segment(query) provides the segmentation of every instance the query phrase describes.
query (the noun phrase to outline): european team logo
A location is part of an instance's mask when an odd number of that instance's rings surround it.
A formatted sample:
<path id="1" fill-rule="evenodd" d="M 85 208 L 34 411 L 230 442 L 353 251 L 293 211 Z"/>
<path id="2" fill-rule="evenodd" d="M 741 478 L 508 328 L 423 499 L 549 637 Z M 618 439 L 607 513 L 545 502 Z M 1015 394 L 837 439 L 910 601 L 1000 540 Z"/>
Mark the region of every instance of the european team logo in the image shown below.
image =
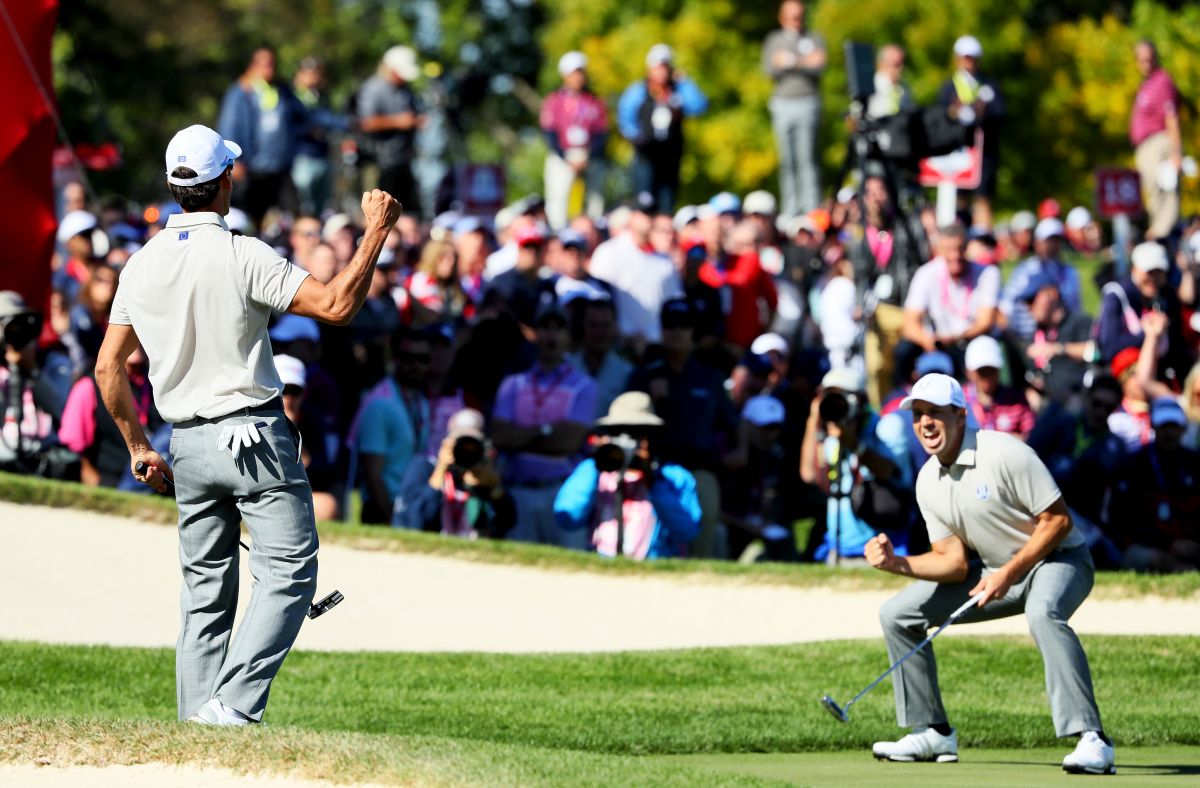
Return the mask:
<path id="1" fill-rule="evenodd" d="M 986 483 L 977 485 L 975 492 L 978 498 L 982 501 L 988 500 L 990 496 L 990 490 L 987 484 Z"/>

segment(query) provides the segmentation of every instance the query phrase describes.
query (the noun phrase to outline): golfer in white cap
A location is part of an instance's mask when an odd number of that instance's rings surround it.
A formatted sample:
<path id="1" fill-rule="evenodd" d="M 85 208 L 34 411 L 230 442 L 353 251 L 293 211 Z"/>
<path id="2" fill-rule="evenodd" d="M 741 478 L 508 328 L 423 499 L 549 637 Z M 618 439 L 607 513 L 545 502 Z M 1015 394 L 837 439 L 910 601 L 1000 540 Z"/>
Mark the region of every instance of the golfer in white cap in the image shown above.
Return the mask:
<path id="1" fill-rule="evenodd" d="M 1114 748 L 1102 729 L 1086 655 L 1067 621 L 1092 589 L 1094 569 L 1090 554 L 1052 477 L 1033 450 L 1007 433 L 976 431 L 967 427 L 964 393 L 956 379 L 933 372 L 921 378 L 900 407 L 912 411 L 916 437 L 930 457 L 918 475 L 915 494 L 928 528 L 931 552 L 913 557 L 896 556 L 885 534 L 869 542 L 864 553 L 872 566 L 919 580 L 883 605 L 880 616 L 890 656 L 895 662 L 926 638 L 929 627 L 942 622 L 969 598 L 979 595 L 979 602 L 960 622 L 984 621 L 1024 613 L 1044 661 L 1047 692 L 1057 736 L 1080 736 L 1076 748 L 1063 760 L 1063 769 L 1072 773 L 1114 774 Z M 893 675 L 898 724 L 914 730 L 896 742 L 876 742 L 875 757 L 895 761 L 957 761 L 957 732 L 949 725 L 938 686 L 932 643 L 902 664 Z"/>
<path id="2" fill-rule="evenodd" d="M 296 636 L 315 593 L 318 545 L 310 486 L 299 456 L 298 440 L 284 414 L 281 396 L 284 386 L 275 365 L 266 325 L 273 311 L 286 311 L 335 324 L 347 324 L 363 303 L 383 244 L 401 208 L 389 194 L 378 190 L 362 195 L 366 234 L 348 267 L 324 285 L 253 237 L 232 236 L 225 222 L 233 187 L 232 166 L 242 149 L 207 127 L 196 125 L 177 133 L 166 149 L 166 177 L 173 196 L 184 210 L 126 263 L 95 369 L 103 399 L 128 445 L 135 477 L 162 492 L 173 479 L 179 514 L 180 557 L 184 582 L 181 598 L 182 626 L 177 645 L 177 697 L 179 718 L 208 724 L 241 725 L 261 721 L 272 682 Z M 134 408 L 124 361 L 141 344 L 147 356 L 157 409 L 174 428 L 171 442 L 174 470 L 151 448 Z M 231 638 L 239 578 L 239 526 L 244 520 L 251 536 L 250 564 L 256 583 L 238 632 Z"/>

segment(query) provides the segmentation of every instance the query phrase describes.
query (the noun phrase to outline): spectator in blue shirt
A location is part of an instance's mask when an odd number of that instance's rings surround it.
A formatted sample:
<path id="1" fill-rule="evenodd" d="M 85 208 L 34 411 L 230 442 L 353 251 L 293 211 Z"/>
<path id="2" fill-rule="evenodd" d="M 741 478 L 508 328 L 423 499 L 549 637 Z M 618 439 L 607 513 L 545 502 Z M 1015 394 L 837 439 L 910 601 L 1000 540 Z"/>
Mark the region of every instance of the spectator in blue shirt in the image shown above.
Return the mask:
<path id="1" fill-rule="evenodd" d="M 1061 302 L 1071 311 L 1079 312 L 1082 308 L 1081 287 L 1078 271 L 1072 266 L 1062 261 L 1060 254 L 1064 231 L 1063 223 L 1055 218 L 1046 218 L 1039 222 L 1034 230 L 1035 254 L 1018 264 L 1012 272 L 1001 294 L 1000 309 L 1007 322 L 1007 331 L 1023 341 L 1031 341 L 1037 328 L 1035 319 L 1030 315 L 1027 303 L 1020 300 L 1021 295 L 1027 291 L 1033 278 L 1042 274 L 1058 284 Z"/>
<path id="2" fill-rule="evenodd" d="M 257 227 L 269 208 L 279 205 L 281 194 L 289 176 L 295 152 L 295 142 L 305 123 L 305 110 L 286 83 L 277 80 L 275 52 L 266 47 L 255 50 L 245 71 L 227 90 L 222 100 L 217 129 L 223 137 L 240 145 L 243 152 L 233 166 L 235 184 L 234 205 L 245 210 Z"/>
<path id="3" fill-rule="evenodd" d="M 654 437 L 664 422 L 656 416 L 649 396 L 642 392 L 628 392 L 615 399 L 606 416 L 595 422 L 601 435 L 595 455 L 579 464 L 559 489 L 554 502 L 554 517 L 560 529 L 570 531 L 589 530 L 593 547 L 602 555 L 613 556 L 620 554 L 636 560 L 680 556 L 699 531 L 701 512 L 694 476 L 679 465 L 658 463 L 653 449 Z"/>
<path id="4" fill-rule="evenodd" d="M 646 58 L 647 77 L 626 89 L 618 102 L 618 124 L 622 135 L 632 143 L 635 149 L 634 178 L 636 192 L 649 194 L 655 202 L 658 213 L 673 213 L 679 186 L 679 174 L 684 142 L 684 118 L 702 115 L 708 110 L 708 99 L 695 84 L 674 70 L 672 49 L 666 44 L 657 44 L 651 48 Z"/>

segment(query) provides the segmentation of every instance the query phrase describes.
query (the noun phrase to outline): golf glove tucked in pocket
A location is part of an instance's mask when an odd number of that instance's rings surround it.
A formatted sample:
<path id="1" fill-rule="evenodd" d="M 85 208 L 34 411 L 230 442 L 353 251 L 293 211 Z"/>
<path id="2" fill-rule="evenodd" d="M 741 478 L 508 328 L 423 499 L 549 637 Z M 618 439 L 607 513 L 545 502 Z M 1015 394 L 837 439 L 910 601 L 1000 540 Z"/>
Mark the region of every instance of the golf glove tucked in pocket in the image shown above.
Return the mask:
<path id="1" fill-rule="evenodd" d="M 229 450 L 235 460 L 240 455 L 241 451 L 261 442 L 262 438 L 259 430 L 268 426 L 264 422 L 224 426 L 219 435 L 217 445 L 218 450 Z"/>

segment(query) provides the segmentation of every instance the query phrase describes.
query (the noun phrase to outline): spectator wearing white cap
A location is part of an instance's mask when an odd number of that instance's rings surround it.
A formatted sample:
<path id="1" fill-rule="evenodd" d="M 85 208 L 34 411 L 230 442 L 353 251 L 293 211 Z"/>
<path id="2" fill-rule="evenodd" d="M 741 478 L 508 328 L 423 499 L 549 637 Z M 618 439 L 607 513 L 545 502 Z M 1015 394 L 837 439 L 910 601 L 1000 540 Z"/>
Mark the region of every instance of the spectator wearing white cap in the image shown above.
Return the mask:
<path id="1" fill-rule="evenodd" d="M 1155 352 L 1155 361 L 1159 375 L 1181 380 L 1191 365 L 1188 348 L 1183 336 L 1184 321 L 1180 299 L 1168 281 L 1169 265 L 1165 248 L 1157 242 L 1147 241 L 1136 246 L 1131 255 L 1132 264 L 1128 276 L 1120 281 L 1107 283 L 1102 290 L 1102 297 L 1096 320 L 1095 337 L 1101 360 L 1109 362 L 1125 348 L 1141 348 L 1145 335 L 1145 319 L 1153 313 L 1161 313 L 1165 324 L 1159 332 Z"/>
<path id="2" fill-rule="evenodd" d="M 52 274 L 52 284 L 54 290 L 63 294 L 68 309 L 77 301 L 80 289 L 89 277 L 94 255 L 92 240 L 92 234 L 98 223 L 96 216 L 84 210 L 75 210 L 64 215 L 59 224 L 55 237 L 64 254 L 60 259 L 60 263 Z"/>
<path id="3" fill-rule="evenodd" d="M 603 187 L 606 170 L 605 150 L 609 131 L 606 104 L 589 89 L 587 78 L 587 58 L 582 52 L 573 51 L 563 54 L 558 63 L 558 72 L 562 80 L 562 87 L 544 98 L 540 113 L 540 126 L 549 148 L 544 167 L 546 221 L 556 230 L 562 229 L 571 217 L 583 212 L 592 217 L 603 215 L 604 205 Z"/>
<path id="4" fill-rule="evenodd" d="M 1030 316 L 1027 305 L 1019 299 L 1036 276 L 1047 276 L 1058 284 L 1061 299 L 1068 308 L 1075 311 L 1082 310 L 1082 293 L 1078 270 L 1061 259 L 1061 248 L 1064 232 L 1063 222 L 1055 218 L 1045 218 L 1038 222 L 1034 232 L 1034 244 L 1035 254 L 1018 264 L 1011 273 L 1003 289 L 1000 300 L 1000 309 L 1006 330 L 1025 340 L 1031 339 L 1036 328 L 1036 321 Z"/>
<path id="5" fill-rule="evenodd" d="M 421 214 L 419 190 L 412 168 L 416 153 L 416 133 L 425 125 L 426 117 L 411 84 L 422 74 L 415 51 L 405 46 L 393 46 L 386 51 L 375 74 L 363 83 L 357 95 L 357 111 L 360 127 L 368 144 L 367 153 L 379 168 L 378 187 L 394 196 L 408 213 Z"/>
<path id="6" fill-rule="evenodd" d="M 821 114 L 820 80 L 828 61 L 824 38 L 806 27 L 805 4 L 796 0 L 787 0 L 780 5 L 779 16 L 780 29 L 771 32 L 764 41 L 762 52 L 763 68 L 773 81 L 774 86 L 769 106 L 778 149 L 780 167 L 779 175 L 783 215 L 796 216 L 817 208 L 820 200 L 820 171 L 817 148 Z"/>
<path id="7" fill-rule="evenodd" d="M 1150 406 L 1150 419 L 1154 432 L 1153 441 L 1133 454 L 1122 469 L 1113 493 L 1112 535 L 1123 553 L 1122 568 L 1152 572 L 1194 571 L 1200 568 L 1200 490 L 1195 482 L 1200 476 L 1200 455 L 1184 447 L 1181 442 L 1188 425 L 1186 415 L 1176 399 L 1168 396 L 1154 399 Z"/>
<path id="8" fill-rule="evenodd" d="M 968 382 L 964 389 L 968 407 L 980 429 L 1006 432 L 1022 440 L 1028 437 L 1034 426 L 1035 416 L 1021 389 L 1000 383 L 1000 374 L 1005 365 L 1004 355 L 1000 344 L 994 337 L 984 335 L 972 340 L 966 347 L 965 362 Z"/>
<path id="9" fill-rule="evenodd" d="M 1082 206 L 1076 206 L 1068 212 L 1064 222 L 1066 239 L 1073 249 L 1082 254 L 1093 255 L 1099 251 L 1101 244 L 1100 226 L 1093 219 L 1088 209 Z"/>
<path id="10" fill-rule="evenodd" d="M 618 124 L 621 134 L 634 145 L 635 155 L 633 175 L 635 191 L 640 195 L 648 195 L 657 213 L 673 213 L 679 188 L 679 174 L 684 148 L 684 122 L 686 118 L 702 115 L 708 110 L 708 99 L 696 84 L 675 69 L 673 52 L 670 46 L 661 43 L 652 46 L 646 57 L 647 78 L 629 85 L 618 102 Z"/>
<path id="11" fill-rule="evenodd" d="M 233 203 L 245 211 L 257 227 L 270 208 L 279 206 L 286 192 L 295 153 L 295 145 L 307 122 L 307 111 L 295 96 L 288 84 L 277 78 L 275 52 L 267 46 L 254 51 L 244 72 L 227 90 L 222 100 L 217 128 L 222 137 L 241 146 L 242 154 L 234 164 L 234 180 L 237 185 Z"/>
<path id="12" fill-rule="evenodd" d="M 1008 223 L 1009 234 L 1002 252 L 1002 259 L 1009 262 L 1018 262 L 1025 259 L 1033 252 L 1034 238 L 1034 230 L 1037 224 L 1037 218 L 1033 212 L 1028 210 L 1021 210 L 1012 215 Z"/>
<path id="13" fill-rule="evenodd" d="M 850 368 L 831 369 L 823 378 L 817 395 L 812 402 L 800 452 L 800 476 L 805 483 L 818 485 L 828 496 L 823 540 L 813 553 L 814 560 L 836 562 L 846 557 L 861 559 L 866 545 L 880 531 L 887 532 L 901 554 L 905 552 L 912 509 L 911 504 L 912 473 L 908 455 L 906 419 L 897 413 L 881 416 L 870 407 L 865 390 L 865 378 L 861 372 Z M 869 498 L 875 504 L 866 511 L 860 504 Z"/>
<path id="14" fill-rule="evenodd" d="M 964 126 L 980 128 L 983 134 L 982 176 L 980 185 L 974 192 L 972 207 L 972 226 L 992 227 L 991 203 L 995 195 L 999 157 L 1000 130 L 1006 113 L 1005 103 L 996 82 L 980 72 L 979 64 L 984 52 L 978 38 L 965 34 L 956 40 L 954 46 L 955 69 L 950 79 L 941 85 L 937 102 L 948 109 L 950 116 Z"/>

